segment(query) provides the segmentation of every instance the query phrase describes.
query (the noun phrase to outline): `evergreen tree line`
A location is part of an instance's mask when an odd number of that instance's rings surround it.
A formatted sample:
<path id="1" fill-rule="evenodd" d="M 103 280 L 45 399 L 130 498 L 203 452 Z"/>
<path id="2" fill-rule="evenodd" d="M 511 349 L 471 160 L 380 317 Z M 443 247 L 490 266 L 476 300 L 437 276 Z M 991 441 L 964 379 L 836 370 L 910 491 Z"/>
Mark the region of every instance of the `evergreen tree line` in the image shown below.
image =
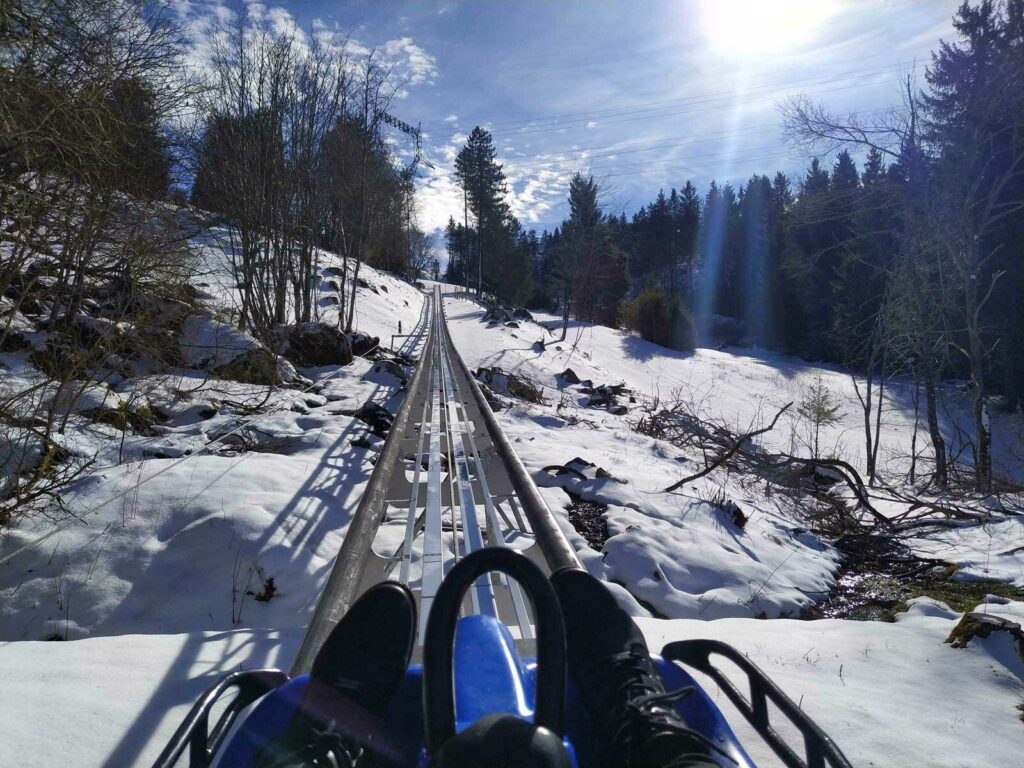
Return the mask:
<path id="1" fill-rule="evenodd" d="M 533 290 L 532 269 L 538 257 L 540 245 L 535 232 L 526 232 L 511 211 L 506 199 L 508 191 L 503 167 L 497 160 L 492 137 L 488 131 L 478 126 L 473 130 L 456 158 L 456 176 L 462 188 L 464 199 L 463 221 L 458 223 L 451 216 L 445 230 L 445 242 L 448 255 L 447 281 L 481 292 L 487 291 L 512 304 L 522 304 L 528 301 Z"/>

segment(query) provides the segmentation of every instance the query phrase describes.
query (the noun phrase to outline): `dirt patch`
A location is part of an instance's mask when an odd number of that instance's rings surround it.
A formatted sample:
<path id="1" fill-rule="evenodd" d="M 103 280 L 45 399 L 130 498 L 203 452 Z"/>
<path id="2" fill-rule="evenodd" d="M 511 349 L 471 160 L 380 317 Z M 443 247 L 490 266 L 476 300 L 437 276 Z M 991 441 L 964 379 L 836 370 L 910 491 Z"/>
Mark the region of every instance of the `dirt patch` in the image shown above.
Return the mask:
<path id="1" fill-rule="evenodd" d="M 268 577 L 263 581 L 263 586 L 260 592 L 247 591 L 247 594 L 252 595 L 257 602 L 268 602 L 274 598 L 278 593 L 274 578 Z"/>
<path id="2" fill-rule="evenodd" d="M 607 509 L 606 505 L 585 500 L 567 491 L 571 501 L 566 507 L 569 520 L 578 533 L 582 535 L 592 549 L 601 552 L 609 536 L 607 525 L 603 515 Z"/>
<path id="3" fill-rule="evenodd" d="M 1001 582 L 981 581 L 956 581 L 951 578 L 956 570 L 955 566 L 919 559 L 884 537 L 867 536 L 863 537 L 842 537 L 835 544 L 847 557 L 837 575 L 836 585 L 826 600 L 802 611 L 801 618 L 809 619 L 828 618 L 893 622 L 896 614 L 906 610 L 908 601 L 923 596 L 939 600 L 958 612 L 970 611 L 984 601 L 986 595 L 992 594 L 1019 600 L 1024 599 L 1024 591 Z"/>

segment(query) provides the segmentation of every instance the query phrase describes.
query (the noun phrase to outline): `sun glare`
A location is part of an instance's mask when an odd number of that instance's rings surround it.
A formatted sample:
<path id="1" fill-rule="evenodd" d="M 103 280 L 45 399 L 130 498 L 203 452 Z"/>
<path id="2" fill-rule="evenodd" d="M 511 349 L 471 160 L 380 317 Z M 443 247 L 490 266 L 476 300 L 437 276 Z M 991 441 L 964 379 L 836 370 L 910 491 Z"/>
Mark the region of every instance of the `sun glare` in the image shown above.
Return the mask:
<path id="1" fill-rule="evenodd" d="M 799 47 L 812 38 L 823 21 L 829 17 L 834 9 L 833 3 L 826 0 L 707 0 L 702 7 L 702 20 L 705 36 L 712 50 L 722 56 L 733 58 L 745 58 L 750 56 L 789 52 Z"/>

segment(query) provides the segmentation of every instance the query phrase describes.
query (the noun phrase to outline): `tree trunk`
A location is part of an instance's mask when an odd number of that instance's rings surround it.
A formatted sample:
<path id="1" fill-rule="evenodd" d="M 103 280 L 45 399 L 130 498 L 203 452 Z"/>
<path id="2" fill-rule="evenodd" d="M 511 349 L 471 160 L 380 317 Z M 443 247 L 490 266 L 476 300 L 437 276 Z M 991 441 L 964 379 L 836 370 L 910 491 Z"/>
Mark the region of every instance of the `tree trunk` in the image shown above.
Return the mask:
<path id="1" fill-rule="evenodd" d="M 879 381 L 877 390 L 878 396 L 877 406 L 875 412 L 875 419 L 874 442 L 872 447 L 870 460 L 872 469 L 872 475 L 869 481 L 869 486 L 874 486 L 875 478 L 875 474 L 877 471 L 877 460 L 879 448 L 884 390 L 884 364 L 879 375 Z"/>
<path id="2" fill-rule="evenodd" d="M 915 482 L 917 456 L 916 447 L 919 424 L 920 398 L 920 382 L 915 379 L 914 386 L 914 392 L 912 398 L 914 406 L 914 424 L 911 442 L 911 463 L 909 473 L 908 480 L 911 485 Z"/>
<path id="3" fill-rule="evenodd" d="M 945 488 L 948 484 L 946 449 L 945 443 L 941 433 L 937 412 L 937 377 L 930 373 L 925 380 L 926 408 L 926 414 L 929 432 L 933 447 L 935 462 L 935 469 L 933 480 L 938 487 Z"/>

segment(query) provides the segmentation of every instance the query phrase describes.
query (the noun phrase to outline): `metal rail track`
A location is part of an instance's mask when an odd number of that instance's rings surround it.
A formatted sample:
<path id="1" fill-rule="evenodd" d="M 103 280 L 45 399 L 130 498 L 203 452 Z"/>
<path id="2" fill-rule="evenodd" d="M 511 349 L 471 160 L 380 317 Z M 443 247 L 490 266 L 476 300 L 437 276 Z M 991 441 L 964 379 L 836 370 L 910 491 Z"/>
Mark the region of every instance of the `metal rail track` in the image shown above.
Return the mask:
<path id="1" fill-rule="evenodd" d="M 548 572 L 582 566 L 492 413 L 481 390 L 453 343 L 446 324 L 441 286 L 433 286 L 425 319 L 426 339 L 421 348 L 420 361 L 333 566 L 292 667 L 292 674 L 306 673 L 328 633 L 356 599 L 371 585 L 392 578 L 407 584 L 419 600 L 420 644 L 432 601 L 445 574 L 463 556 L 484 546 L 507 546 L 521 551 Z M 470 591 L 462 610 L 496 616 L 509 626 L 517 640 L 529 644 L 533 637 L 533 614 L 516 583 L 499 574 L 479 578 Z"/>

